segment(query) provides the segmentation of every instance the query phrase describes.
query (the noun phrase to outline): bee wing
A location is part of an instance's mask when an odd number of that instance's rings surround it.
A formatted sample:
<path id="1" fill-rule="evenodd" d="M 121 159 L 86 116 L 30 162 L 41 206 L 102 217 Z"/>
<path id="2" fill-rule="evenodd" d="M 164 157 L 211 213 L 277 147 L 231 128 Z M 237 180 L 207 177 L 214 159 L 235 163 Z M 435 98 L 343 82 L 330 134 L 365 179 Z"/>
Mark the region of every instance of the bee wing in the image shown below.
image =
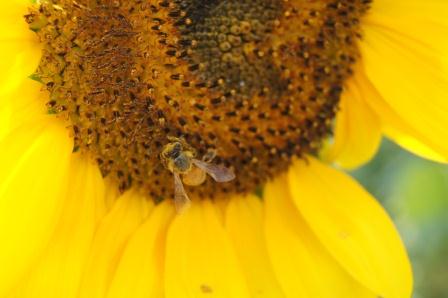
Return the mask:
<path id="1" fill-rule="evenodd" d="M 200 160 L 194 159 L 193 160 L 193 164 L 199 168 L 203 170 L 211 176 L 215 181 L 220 182 L 228 182 L 234 179 L 235 178 L 235 174 L 229 169 L 223 166 L 208 163 Z"/>
<path id="2" fill-rule="evenodd" d="M 203 156 L 202 161 L 209 163 L 211 163 L 214 158 L 215 158 L 217 153 L 216 154 L 216 150 L 212 149 L 211 149 L 209 150 L 208 150 L 206 154 Z"/>
<path id="3" fill-rule="evenodd" d="M 173 173 L 174 177 L 175 194 L 174 198 L 174 202 L 177 213 L 181 213 L 186 210 L 190 206 L 191 202 L 189 198 L 184 189 L 182 181 L 178 173 Z"/>

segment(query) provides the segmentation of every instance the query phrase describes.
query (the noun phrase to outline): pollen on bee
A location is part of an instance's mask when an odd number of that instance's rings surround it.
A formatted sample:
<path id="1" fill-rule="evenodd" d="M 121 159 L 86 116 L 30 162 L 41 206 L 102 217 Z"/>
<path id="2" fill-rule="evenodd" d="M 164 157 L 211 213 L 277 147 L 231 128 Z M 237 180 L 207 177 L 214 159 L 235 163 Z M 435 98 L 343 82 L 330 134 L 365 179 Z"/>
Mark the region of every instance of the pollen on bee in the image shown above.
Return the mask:
<path id="1" fill-rule="evenodd" d="M 137 186 L 151 198 L 173 197 L 172 174 L 163 165 L 159 155 L 172 137 L 182 138 L 201 156 L 212 150 L 216 151 L 215 164 L 234 170 L 237 178 L 227 183 L 215 183 L 209 178 L 198 187 L 187 187 L 188 191 L 203 196 L 216 196 L 231 192 L 252 192 L 262 183 L 286 169 L 293 158 L 315 153 L 324 139 L 330 132 L 342 89 L 358 56 L 356 41 L 360 37 L 359 20 L 369 7 L 370 0 L 317 0 L 313 1 L 291 0 L 220 0 L 212 1 L 190 0 L 163 1 L 67 0 L 47 0 L 31 8 L 25 19 L 44 45 L 41 61 L 35 76 L 44 84 L 49 93 L 48 107 L 52 112 L 65 115 L 71 122 L 71 132 L 77 150 L 93 156 L 104 176 L 110 176 L 121 191 Z"/>

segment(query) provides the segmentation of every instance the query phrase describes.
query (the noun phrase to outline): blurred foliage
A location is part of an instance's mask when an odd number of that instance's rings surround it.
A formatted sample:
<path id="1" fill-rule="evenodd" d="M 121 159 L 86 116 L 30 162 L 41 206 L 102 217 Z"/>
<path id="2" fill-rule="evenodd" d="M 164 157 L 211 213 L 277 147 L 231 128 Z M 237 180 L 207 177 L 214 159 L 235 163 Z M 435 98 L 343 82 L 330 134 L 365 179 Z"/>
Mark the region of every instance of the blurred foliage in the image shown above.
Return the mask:
<path id="1" fill-rule="evenodd" d="M 392 217 L 398 228 L 406 246 L 413 266 L 415 282 L 414 298 L 444 298 L 448 296 L 448 165 L 439 164 L 422 159 L 406 152 L 389 141 L 384 140 L 379 153 L 374 160 L 362 168 L 351 173 L 355 177 L 380 201 Z"/>

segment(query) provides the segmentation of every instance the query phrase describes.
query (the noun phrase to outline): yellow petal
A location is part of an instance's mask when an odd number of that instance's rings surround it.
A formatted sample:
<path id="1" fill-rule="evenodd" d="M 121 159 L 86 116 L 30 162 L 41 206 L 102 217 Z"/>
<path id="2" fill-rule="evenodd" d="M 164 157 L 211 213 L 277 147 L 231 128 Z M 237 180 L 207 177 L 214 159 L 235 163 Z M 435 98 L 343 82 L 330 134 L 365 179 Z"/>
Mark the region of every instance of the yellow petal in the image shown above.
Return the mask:
<path id="1" fill-rule="evenodd" d="M 2 50 L 0 53 L 0 66 L 2 70 L 0 73 L 0 94 L 2 95 L 7 92 L 10 92 L 20 87 L 20 84 L 36 71 L 41 55 L 41 50 L 39 45 L 20 42 L 2 42 Z"/>
<path id="2" fill-rule="evenodd" d="M 47 110 L 45 104 L 46 100 L 48 100 L 47 93 L 41 91 L 42 85 L 39 83 L 30 79 L 24 79 L 18 88 L 0 95 L 0 140 L 10 133 L 25 122 L 33 121 L 38 122 L 43 115 L 47 114 Z"/>
<path id="3" fill-rule="evenodd" d="M 364 70 L 368 78 L 379 93 L 383 97 L 386 104 L 373 102 L 372 107 L 379 106 L 382 110 L 386 105 L 390 110 L 387 117 L 380 114 L 386 127 L 393 127 L 389 131 L 390 136 L 397 140 L 403 145 L 418 153 L 434 152 L 446 161 L 448 160 L 448 119 L 446 115 L 448 111 L 448 38 L 448 2 L 439 0 L 419 1 L 415 0 L 407 1 L 397 1 L 377 0 L 372 3 L 372 9 L 363 22 L 364 36 L 360 45 Z M 421 144 L 431 150 L 421 150 L 420 145 L 414 150 L 413 144 Z M 416 138 L 416 142 L 408 141 Z M 400 139 L 400 134 L 405 135 Z"/>
<path id="4" fill-rule="evenodd" d="M 0 70 L 0 94 L 6 90 L 10 90 L 18 86 L 22 80 L 34 72 L 38 64 L 40 57 L 40 46 L 36 35 L 29 29 L 27 24 L 24 19 L 24 16 L 28 11 L 27 7 L 31 5 L 31 2 L 26 0 L 15 0 L 11 1 L 3 1 L 0 5 L 0 41 L 2 46 L 0 48 Z"/>
<path id="5" fill-rule="evenodd" d="M 448 159 L 432 149 L 428 144 L 431 144 L 431 141 L 417 131 L 410 125 L 403 120 L 385 101 L 364 74 L 364 70 L 360 67 L 355 73 L 355 76 L 353 80 L 362 95 L 362 97 L 371 108 L 380 116 L 382 129 L 384 134 L 396 142 L 397 144 L 419 156 L 440 162 L 446 162 Z"/>
<path id="6" fill-rule="evenodd" d="M 189 209 L 183 214 L 176 217 L 168 232 L 165 265 L 165 294 L 167 298 L 190 297 L 250 297 L 244 277 L 227 234 L 218 216 L 216 208 L 210 200 L 194 201 Z"/>
<path id="7" fill-rule="evenodd" d="M 378 297 L 361 285 L 345 271 L 320 242 L 316 237 L 295 207 L 290 194 L 287 177 L 282 176 L 267 185 L 264 193 L 265 201 L 265 229 L 268 251 L 277 277 L 287 297 L 316 298 L 361 298 L 366 297 L 374 298 Z M 323 186 L 317 185 L 309 185 L 318 188 Z"/>
<path id="8" fill-rule="evenodd" d="M 85 297 L 92 298 L 105 296 L 118 264 L 124 248 L 127 242 L 147 216 L 153 204 L 145 198 L 132 191 L 128 191 L 117 200 L 113 208 L 101 221 L 95 234 L 89 257 L 85 268 L 80 290 L 79 297 Z"/>
<path id="9" fill-rule="evenodd" d="M 28 28 L 28 25 L 25 21 L 24 17 L 28 12 L 28 8 L 31 7 L 33 0 L 11 0 L 7 1 L 3 1 L 0 5 L 1 10 L 0 11 L 0 41 L 10 40 L 25 41 L 36 40 L 35 34 Z"/>
<path id="10" fill-rule="evenodd" d="M 385 134 L 396 143 L 405 149 L 421 157 L 429 159 L 437 162 L 444 163 L 448 163 L 448 156 L 444 156 L 439 153 L 435 151 L 430 147 L 427 144 L 423 143 L 426 139 L 424 136 L 416 137 L 418 134 L 410 128 L 404 124 L 396 120 L 392 125 L 385 125 L 384 130 Z"/>
<path id="11" fill-rule="evenodd" d="M 334 143 L 325 159 L 331 161 L 335 161 L 344 168 L 351 169 L 355 168 L 369 161 L 376 153 L 380 144 L 382 135 L 380 122 L 377 116 L 371 109 L 363 98 L 363 93 L 354 81 L 350 79 L 342 95 L 340 105 L 340 109 L 337 114 L 334 136 Z"/>
<path id="12" fill-rule="evenodd" d="M 333 256 L 354 278 L 381 297 L 398 298 L 410 297 L 412 288 L 412 275 L 410 265 L 406 253 L 399 236 L 393 224 L 381 206 L 360 186 L 350 177 L 321 163 L 310 157 L 307 161 L 299 161 L 291 168 L 288 176 L 292 195 L 295 204 L 312 230 Z"/>
<path id="13" fill-rule="evenodd" d="M 32 115 L 30 111 L 35 109 L 37 101 L 35 101 L 39 96 L 41 85 L 36 82 L 32 82 L 28 77 L 36 70 L 41 54 L 40 47 L 35 33 L 31 32 L 23 17 L 28 11 L 27 7 L 31 5 L 31 1 L 25 0 L 13 0 L 9 1 L 3 1 L 0 5 L 0 41 L 2 46 L 0 48 L 0 113 L 0 140 L 14 128 L 21 124 L 23 117 Z M 45 100 L 39 102 L 43 112 L 45 107 Z M 19 110 L 20 114 L 16 114 Z"/>
<path id="14" fill-rule="evenodd" d="M 266 246 L 263 229 L 263 205 L 261 200 L 252 195 L 246 197 L 238 196 L 231 199 L 227 208 L 226 217 L 226 228 L 230 235 L 247 281 L 251 297 L 284 297 L 272 268 L 267 251 Z"/>
<path id="15" fill-rule="evenodd" d="M 44 119 L 40 122 L 25 125 L 3 140 L 0 144 L 0 212 L 0 238 L 2 242 L 0 246 L 0 297 L 4 296 L 39 256 L 48 243 L 58 221 L 65 196 L 67 182 L 69 175 L 69 162 L 73 144 L 69 138 L 67 130 L 57 121 Z"/>
<path id="16" fill-rule="evenodd" d="M 45 252 L 33 266 L 28 278 L 20 282 L 20 286 L 17 296 L 22 297 L 59 297 L 63 294 L 64 298 L 77 297 L 81 277 L 87 258 L 96 225 L 96 219 L 98 211 L 95 207 L 104 202 L 104 183 L 100 173 L 98 167 L 87 158 L 74 154 L 71 159 L 70 174 L 68 178 L 69 183 L 63 209 L 55 231 Z"/>
<path id="17" fill-rule="evenodd" d="M 116 201 L 120 196 L 119 188 L 117 187 L 116 182 L 112 177 L 109 176 L 104 179 L 106 186 L 106 195 L 105 204 L 106 210 L 110 211 Z"/>
<path id="18" fill-rule="evenodd" d="M 122 256 L 114 277 L 107 297 L 111 298 L 115 297 L 119 298 L 126 297 L 138 298 L 155 297 L 163 297 L 164 285 L 163 279 L 164 275 L 165 246 L 167 229 L 171 221 L 174 214 L 174 208 L 166 201 L 153 208 L 154 209 L 145 222 L 136 232 L 129 241 Z"/>

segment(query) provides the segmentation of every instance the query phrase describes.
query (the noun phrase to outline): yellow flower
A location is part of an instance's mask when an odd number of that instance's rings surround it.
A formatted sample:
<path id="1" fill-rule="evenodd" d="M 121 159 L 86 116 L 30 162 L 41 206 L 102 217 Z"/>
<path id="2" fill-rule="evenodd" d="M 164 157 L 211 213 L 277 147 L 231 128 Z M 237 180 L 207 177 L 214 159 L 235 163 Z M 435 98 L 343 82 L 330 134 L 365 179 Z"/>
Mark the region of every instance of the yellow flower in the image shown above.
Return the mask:
<path id="1" fill-rule="evenodd" d="M 28 78 L 36 70 L 43 48 L 50 58 L 52 37 L 40 44 L 23 20 L 30 2 L 25 0 L 12 0 L 1 3 L 0 34 L 1 46 L 0 105 L 0 251 L 0 297 L 324 297 L 370 297 L 397 298 L 410 297 L 412 289 L 412 274 L 406 254 L 394 226 L 380 205 L 350 177 L 309 155 L 317 150 L 316 139 L 309 137 L 309 150 L 293 152 L 307 157 L 293 160 L 286 172 L 276 168 L 276 164 L 267 166 L 261 159 L 260 173 L 276 173 L 274 178 L 265 183 L 261 200 L 256 196 L 232 191 L 227 195 L 209 199 L 215 189 L 224 192 L 224 186 L 212 183 L 187 189 L 193 200 L 191 207 L 182 214 L 176 214 L 171 199 L 165 199 L 156 204 L 136 187 L 121 187 L 125 192 L 120 194 L 116 185 L 120 178 L 103 177 L 107 169 L 87 155 L 97 158 L 107 154 L 99 149 L 89 149 L 92 141 L 87 141 L 72 128 L 79 121 L 71 114 L 65 114 L 60 98 L 55 98 L 60 117 L 48 112 L 49 94 L 41 91 L 43 85 Z M 336 121 L 334 140 L 321 158 L 349 168 L 363 164 L 373 155 L 383 134 L 413 152 L 435 160 L 446 161 L 448 157 L 446 123 L 448 76 L 447 64 L 448 4 L 445 0 L 373 0 L 371 6 L 359 20 L 361 38 L 358 43 L 360 57 L 353 68 L 354 74 L 345 81 Z M 171 174 L 166 168 L 160 175 L 150 176 L 151 183 L 141 183 L 157 194 L 171 192 L 153 185 L 172 185 Z M 303 1 L 320 9 L 328 4 L 327 9 L 368 5 L 369 1 Z M 235 172 L 245 191 L 255 183 L 247 177 L 257 171 L 249 167 L 247 173 Z M 158 7 L 175 7 L 168 1 L 148 1 L 146 8 L 156 13 Z M 300 12 L 285 10 L 272 18 L 285 18 Z M 318 15 L 314 9 L 302 26 L 309 26 Z M 51 63 L 41 63 L 40 74 L 49 74 Z M 294 68 L 279 75 L 282 79 L 295 76 Z M 84 1 L 53 1 L 74 4 L 82 10 Z M 161 45 L 150 44 L 148 53 L 157 52 Z M 269 53 L 251 48 L 260 59 Z M 299 117 L 315 112 L 310 104 Z M 244 30 L 246 24 L 242 22 L 239 28 L 227 27 L 222 30 Z M 171 17 L 183 17 L 181 10 L 173 10 Z M 243 95 L 248 91 L 243 84 L 236 87 Z M 285 5 L 299 5 L 300 1 L 284 1 Z M 220 44 L 221 51 L 228 51 L 229 43 Z M 207 123 L 204 127 L 219 130 L 219 126 Z M 159 154 L 152 152 L 147 159 L 156 160 Z M 166 83 L 165 88 L 170 91 L 176 83 Z M 325 117 L 321 129 L 332 123 Z M 52 6 L 53 10 L 64 11 L 64 6 Z M 154 96 L 169 104 L 171 99 Z M 120 1 L 110 1 L 111 5 L 121 6 Z M 278 163 L 292 160 L 282 156 Z M 302 47 L 303 60 L 309 58 Z M 285 54 L 280 59 L 296 59 Z M 247 169 L 237 160 L 237 168 Z M 183 53 L 168 53 L 176 58 Z M 207 198 L 200 201 L 201 190 Z M 347 52 L 358 50 L 350 45 Z M 285 30 L 285 37 L 295 32 Z M 193 18 L 182 20 L 188 25 Z M 80 78 L 74 75 L 68 83 Z M 133 32 L 114 31 L 125 35 Z M 267 82 L 277 79 L 273 74 Z M 227 138 L 226 130 L 220 137 Z"/>

